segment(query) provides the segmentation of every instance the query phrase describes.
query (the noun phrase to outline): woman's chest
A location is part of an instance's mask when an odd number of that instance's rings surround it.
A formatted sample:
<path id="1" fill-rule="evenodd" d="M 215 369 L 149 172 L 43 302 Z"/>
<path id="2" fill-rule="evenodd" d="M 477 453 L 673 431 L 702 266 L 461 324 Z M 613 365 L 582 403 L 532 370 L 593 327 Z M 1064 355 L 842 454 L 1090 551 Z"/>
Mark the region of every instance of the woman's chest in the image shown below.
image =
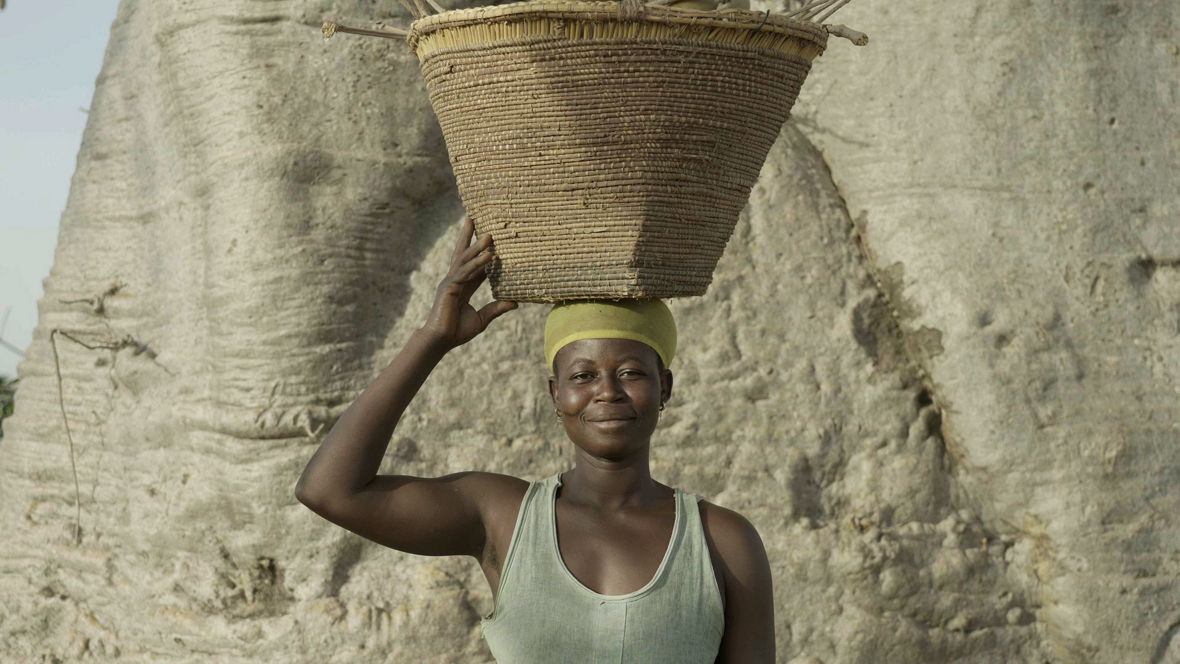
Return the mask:
<path id="1" fill-rule="evenodd" d="M 656 575 L 667 554 L 674 529 L 676 516 L 674 504 L 648 511 L 607 514 L 591 509 L 563 504 L 558 500 L 555 512 L 557 542 L 561 561 L 572 576 L 586 588 L 603 595 L 624 595 L 645 587 Z"/>

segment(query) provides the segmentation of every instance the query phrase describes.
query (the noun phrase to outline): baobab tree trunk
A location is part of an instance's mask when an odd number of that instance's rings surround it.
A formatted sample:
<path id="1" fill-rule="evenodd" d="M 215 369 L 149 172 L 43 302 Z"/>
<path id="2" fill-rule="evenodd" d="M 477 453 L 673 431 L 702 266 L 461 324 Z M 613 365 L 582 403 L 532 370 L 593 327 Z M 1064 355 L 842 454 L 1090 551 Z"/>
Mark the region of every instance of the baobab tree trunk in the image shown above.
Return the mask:
<path id="1" fill-rule="evenodd" d="M 866 50 L 831 43 L 773 151 L 707 296 L 672 303 L 682 329 L 676 392 L 654 441 L 655 475 L 748 514 L 764 535 L 775 574 L 781 662 L 1169 662 L 1179 655 L 1180 497 L 1167 489 L 1180 481 L 1177 381 L 1180 364 L 1180 242 L 1177 238 L 1180 71 L 1175 5 L 1005 2 L 852 4 L 839 18 L 874 37 Z M 425 315 L 462 210 L 413 54 L 400 42 L 346 36 L 324 44 L 318 30 L 325 13 L 348 23 L 388 18 L 370 3 L 124 1 L 112 31 L 36 332 L 0 453 L 0 653 L 15 661 L 487 661 L 477 619 L 491 609 L 490 594 L 473 561 L 411 557 L 382 549 L 323 522 L 294 501 L 293 483 L 325 430 Z M 539 478 L 565 467 L 570 456 L 551 418 L 540 346 L 544 307 L 527 305 L 445 360 L 406 416 L 386 459 L 399 472 L 428 475 L 475 468 Z"/>

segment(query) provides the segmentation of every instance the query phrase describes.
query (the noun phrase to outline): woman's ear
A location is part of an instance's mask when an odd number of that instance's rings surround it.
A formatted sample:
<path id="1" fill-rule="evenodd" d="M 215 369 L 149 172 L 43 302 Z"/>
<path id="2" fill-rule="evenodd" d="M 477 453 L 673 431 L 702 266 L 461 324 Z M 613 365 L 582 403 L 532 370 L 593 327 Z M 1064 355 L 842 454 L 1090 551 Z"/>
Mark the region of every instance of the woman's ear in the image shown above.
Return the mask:
<path id="1" fill-rule="evenodd" d="M 548 378 L 548 383 L 551 399 L 555 407 L 557 406 L 557 401 L 556 397 L 557 391 L 557 380 L 556 376 L 552 375 Z"/>

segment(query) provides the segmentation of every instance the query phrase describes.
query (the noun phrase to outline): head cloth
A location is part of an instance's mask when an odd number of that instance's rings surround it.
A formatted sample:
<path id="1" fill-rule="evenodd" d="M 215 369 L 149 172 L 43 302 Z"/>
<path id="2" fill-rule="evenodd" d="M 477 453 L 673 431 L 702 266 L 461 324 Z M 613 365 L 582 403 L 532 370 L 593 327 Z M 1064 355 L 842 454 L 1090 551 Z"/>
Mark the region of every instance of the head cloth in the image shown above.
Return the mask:
<path id="1" fill-rule="evenodd" d="M 669 367 L 676 351 L 677 333 L 675 322 L 669 308 L 661 300 L 623 300 L 574 302 L 555 305 L 548 315 L 545 331 L 545 348 L 547 364 L 552 369 L 555 356 L 562 347 L 579 340 L 597 338 L 628 339 L 643 343 L 654 349 L 662 360 L 665 367 Z"/>

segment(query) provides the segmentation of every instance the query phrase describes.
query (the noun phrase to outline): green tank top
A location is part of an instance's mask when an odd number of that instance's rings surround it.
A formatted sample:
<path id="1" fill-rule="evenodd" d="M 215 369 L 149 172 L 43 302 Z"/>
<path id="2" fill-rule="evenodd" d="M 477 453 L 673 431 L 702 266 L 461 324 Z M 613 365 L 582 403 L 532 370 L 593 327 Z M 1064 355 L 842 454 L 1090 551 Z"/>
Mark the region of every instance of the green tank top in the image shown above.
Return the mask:
<path id="1" fill-rule="evenodd" d="M 660 566 L 647 585 L 626 595 L 606 596 L 588 589 L 571 574 L 560 557 L 556 532 L 555 499 L 561 475 L 531 484 L 524 496 L 502 571 L 494 613 L 482 621 L 483 634 L 498 664 L 548 664 L 559 661 L 592 664 L 617 664 L 627 662 L 682 664 L 714 662 L 724 629 L 722 601 L 699 516 L 698 497 L 675 489 L 676 513 L 672 536 Z"/>

